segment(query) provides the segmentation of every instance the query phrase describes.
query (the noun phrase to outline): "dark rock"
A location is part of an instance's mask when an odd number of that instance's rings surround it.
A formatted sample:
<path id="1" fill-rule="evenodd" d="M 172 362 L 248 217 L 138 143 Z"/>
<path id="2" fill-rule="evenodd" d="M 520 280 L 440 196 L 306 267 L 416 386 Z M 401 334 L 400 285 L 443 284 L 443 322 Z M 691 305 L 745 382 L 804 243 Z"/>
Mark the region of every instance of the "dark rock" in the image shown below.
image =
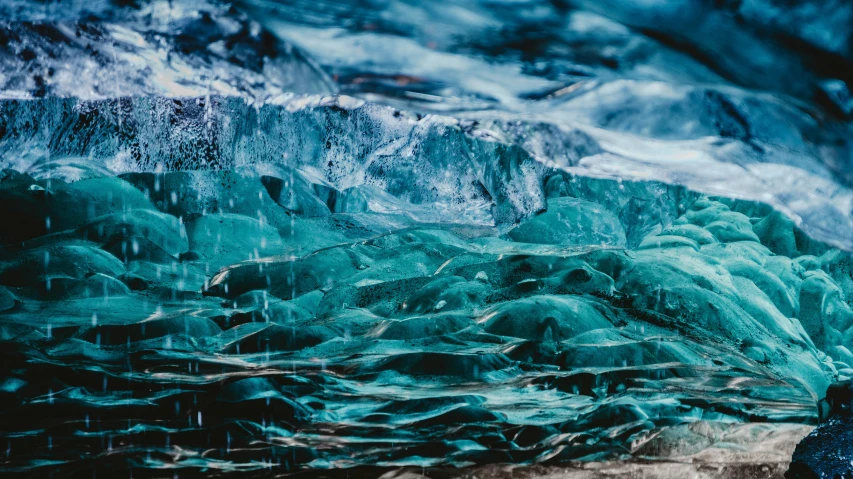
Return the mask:
<path id="1" fill-rule="evenodd" d="M 829 385 L 825 400 L 829 407 L 829 419 L 821 424 L 798 444 L 794 452 L 789 470 L 785 475 L 785 479 L 853 478 L 853 417 L 851 413 L 853 406 L 853 379 Z"/>

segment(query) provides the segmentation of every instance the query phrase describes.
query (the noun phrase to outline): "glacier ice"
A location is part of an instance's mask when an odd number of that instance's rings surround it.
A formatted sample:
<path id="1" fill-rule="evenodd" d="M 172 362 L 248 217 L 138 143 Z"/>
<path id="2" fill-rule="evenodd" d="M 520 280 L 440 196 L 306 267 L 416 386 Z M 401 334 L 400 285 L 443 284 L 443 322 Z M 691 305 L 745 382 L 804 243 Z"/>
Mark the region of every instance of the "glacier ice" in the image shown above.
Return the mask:
<path id="1" fill-rule="evenodd" d="M 0 400 L 0 467 L 14 473 L 243 474 L 422 474 L 454 477 L 473 471 L 500 478 L 516 465 L 526 474 L 669 477 L 715 468 L 710 477 L 779 476 L 817 470 L 845 473 L 845 451 L 829 451 L 834 438 L 850 436 L 848 384 L 853 377 L 853 197 L 849 78 L 852 9 L 842 2 L 585 2 L 491 1 L 275 2 L 263 0 L 211 1 L 68 2 L 64 8 L 23 0 L 0 4 L 3 39 L 0 55 Z"/>
<path id="2" fill-rule="evenodd" d="M 265 437 L 258 454 L 294 456 L 283 467 L 411 464 L 413 453 L 423 465 L 616 459 L 626 452 L 640 454 L 660 429 L 694 422 L 815 421 L 815 401 L 835 377 L 851 372 L 850 254 L 807 238 L 793 222 L 765 205 L 698 194 L 677 187 L 589 178 L 553 170 L 547 176 L 547 207 L 503 232 L 494 223 L 448 222 L 409 214 L 399 196 L 389 208 L 384 190 L 363 189 L 361 207 L 341 206 L 345 193 L 326 180 L 280 165 L 279 176 L 250 169 L 138 172 L 68 181 L 8 171 L 0 187 L 15 205 L 29 199 L 32 230 L 8 223 L 2 271 L 4 340 L 16 348 L 3 350 L 15 388 L 7 393 L 12 465 L 25 470 L 39 466 L 33 441 L 48 434 L 54 445 L 50 456 L 73 463 L 95 444 L 61 432 L 84 425 L 51 425 L 65 407 L 88 414 L 108 436 L 140 451 L 163 450 L 163 435 L 176 434 L 182 448 L 208 449 L 207 440 L 182 435 L 203 427 L 193 418 L 203 412 L 205 432 L 231 438 L 232 446 Z M 272 198 L 273 177 L 294 190 L 286 207 Z M 353 438 L 335 448 L 326 447 L 328 434 Z M 313 214 L 292 205 L 324 205 Z M 217 459 L 240 465 L 223 450 Z M 150 464 L 192 465 L 160 459 Z"/>

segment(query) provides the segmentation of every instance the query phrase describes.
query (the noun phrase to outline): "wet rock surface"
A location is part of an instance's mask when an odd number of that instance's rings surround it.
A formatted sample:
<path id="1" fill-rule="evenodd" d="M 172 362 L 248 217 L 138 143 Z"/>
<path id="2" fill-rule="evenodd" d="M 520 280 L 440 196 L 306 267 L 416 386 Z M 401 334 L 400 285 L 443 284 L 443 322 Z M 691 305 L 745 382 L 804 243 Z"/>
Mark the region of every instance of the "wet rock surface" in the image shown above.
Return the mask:
<path id="1" fill-rule="evenodd" d="M 827 418 L 797 445 L 792 457 L 792 462 L 785 476 L 789 479 L 831 477 L 853 477 L 853 417 L 853 381 L 848 380 L 829 385 L 821 405 L 821 413 Z"/>

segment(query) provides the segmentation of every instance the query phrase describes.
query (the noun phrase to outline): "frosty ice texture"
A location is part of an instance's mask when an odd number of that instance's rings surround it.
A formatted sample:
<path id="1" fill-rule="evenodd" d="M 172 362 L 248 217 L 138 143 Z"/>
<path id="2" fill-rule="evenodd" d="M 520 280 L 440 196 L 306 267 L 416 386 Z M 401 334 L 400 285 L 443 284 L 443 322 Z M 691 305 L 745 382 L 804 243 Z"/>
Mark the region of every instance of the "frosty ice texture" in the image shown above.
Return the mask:
<path id="1" fill-rule="evenodd" d="M 776 2 L 547 2 L 379 2 L 372 4 L 246 0 L 233 5 L 216 2 L 70 2 L 61 10 L 19 1 L 5 3 L 0 62 L 0 212 L 0 438 L 2 467 L 12 472 L 78 474 L 90 470 L 115 474 L 283 472 L 370 467 L 564 464 L 568 461 L 664 460 L 759 465 L 785 470 L 795 443 L 810 432 L 828 385 L 853 376 L 853 228 L 848 76 L 833 64 L 850 65 L 848 7 L 834 4 L 778 6 Z M 808 464 L 828 437 L 845 435 L 847 419 L 836 417 L 802 443 L 794 459 Z M 712 41 L 706 29 L 731 32 L 732 44 Z"/>

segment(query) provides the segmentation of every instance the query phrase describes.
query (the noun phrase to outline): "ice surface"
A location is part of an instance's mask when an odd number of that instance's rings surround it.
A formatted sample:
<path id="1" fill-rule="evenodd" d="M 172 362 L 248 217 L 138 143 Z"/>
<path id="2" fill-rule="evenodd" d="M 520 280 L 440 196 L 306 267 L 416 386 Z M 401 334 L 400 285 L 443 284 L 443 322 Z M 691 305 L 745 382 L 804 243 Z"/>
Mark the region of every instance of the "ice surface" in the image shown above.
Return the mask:
<path id="1" fill-rule="evenodd" d="M 239 95 L 261 100 L 287 92 L 310 93 L 330 93 L 335 89 L 330 80 L 309 60 L 290 45 L 281 42 L 229 5 L 205 0 L 178 2 L 154 1 L 113 5 L 109 2 L 64 2 L 62 6 L 32 2 L 5 2 L 0 8 L 3 18 L 0 57 L 4 67 L 0 81 L 0 95 L 4 98 L 28 98 L 50 96 L 86 99 L 144 96 L 184 97 L 214 94 Z"/>
<path id="2" fill-rule="evenodd" d="M 66 182 L 7 171 L 2 193 L 16 203 L 28 198 L 36 208 L 26 214 L 38 225 L 52 217 L 51 230 L 9 228 L 16 241 L 5 248 L 0 277 L 5 295 L 2 332 L 6 345 L 9 464 L 20 471 L 38 467 L 41 456 L 75 465 L 106 436 L 121 445 L 128 465 L 159 450 L 139 466 L 193 468 L 189 459 L 168 459 L 165 438 L 199 454 L 229 437 L 234 451 L 252 447 L 244 458 L 220 447 L 215 458 L 228 468 L 264 468 L 254 457 L 277 455 L 285 468 L 420 464 L 431 465 L 617 459 L 632 454 L 667 457 L 676 452 L 648 445 L 663 429 L 700 420 L 722 423 L 750 421 L 812 422 L 816 417 L 815 400 L 851 360 L 850 255 L 806 238 L 792 222 L 766 206 L 738 200 L 721 200 L 649 183 L 629 184 L 555 173 L 546 209 L 503 233 L 491 226 L 425 221 L 373 206 L 371 195 L 358 211 L 339 211 L 340 191 L 292 171 L 286 177 L 205 169 L 197 172 L 136 173 Z M 324 215 L 299 214 L 272 200 L 269 177 L 305 190 L 297 198 L 325 205 Z M 600 193 L 626 190 L 671 195 L 671 205 L 619 203 Z M 101 431 L 86 442 L 64 431 L 90 431 Z M 33 441 L 50 436 L 54 449 L 39 448 Z"/>
<path id="3" fill-rule="evenodd" d="M 62 7 L 18 0 L 1 5 L 0 99 L 0 415 L 3 470 L 22 473 L 205 474 L 336 473 L 502 477 L 513 464 L 528 467 L 511 474 L 737 477 L 783 474 L 796 444 L 820 418 L 828 386 L 853 377 L 853 187 L 849 86 L 851 8 L 839 2 L 478 2 L 207 1 L 69 2 Z M 826 453 L 826 438 L 847 434 L 846 410 L 833 402 L 833 418 L 805 439 L 793 457 L 804 465 Z"/>

